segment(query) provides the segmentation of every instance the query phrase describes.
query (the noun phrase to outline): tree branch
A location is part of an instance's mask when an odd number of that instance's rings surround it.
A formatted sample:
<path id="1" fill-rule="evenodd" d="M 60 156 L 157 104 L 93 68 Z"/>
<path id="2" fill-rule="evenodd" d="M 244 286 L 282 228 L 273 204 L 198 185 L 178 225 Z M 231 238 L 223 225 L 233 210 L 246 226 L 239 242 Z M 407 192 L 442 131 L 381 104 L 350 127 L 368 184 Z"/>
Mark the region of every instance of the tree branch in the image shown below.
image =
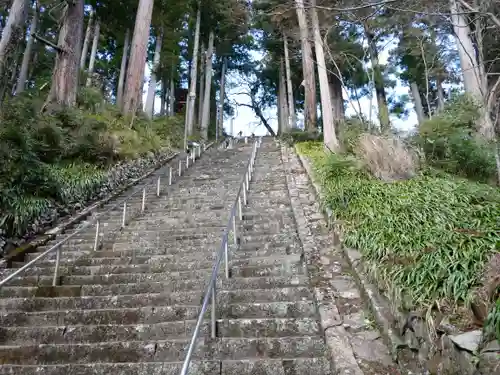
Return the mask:
<path id="1" fill-rule="evenodd" d="M 236 103 L 237 106 L 244 106 L 252 109 L 256 115 L 258 117 L 269 132 L 271 136 L 276 136 L 276 135 L 274 131 L 267 121 L 259 107 L 252 104 L 240 103 Z"/>
<path id="2" fill-rule="evenodd" d="M 36 39 L 50 47 L 54 48 L 57 51 L 61 53 L 65 52 L 65 51 L 55 44 L 34 33 L 33 36 Z"/>

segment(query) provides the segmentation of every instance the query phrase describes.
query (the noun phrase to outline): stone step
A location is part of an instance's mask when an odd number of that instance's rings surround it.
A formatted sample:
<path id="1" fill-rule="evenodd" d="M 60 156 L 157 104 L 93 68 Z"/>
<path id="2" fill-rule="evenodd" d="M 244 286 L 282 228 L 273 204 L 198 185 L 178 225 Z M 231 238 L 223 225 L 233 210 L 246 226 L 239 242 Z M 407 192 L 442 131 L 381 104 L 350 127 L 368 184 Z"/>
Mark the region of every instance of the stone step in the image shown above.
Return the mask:
<path id="1" fill-rule="evenodd" d="M 172 265 L 176 268 L 182 267 L 185 263 L 187 269 L 198 268 L 203 269 L 212 266 L 216 257 L 216 252 L 211 253 L 189 254 L 189 256 L 181 258 L 175 255 L 163 255 L 151 257 L 118 257 L 112 258 L 96 257 L 87 257 L 75 260 L 67 259 L 60 262 L 60 266 L 68 267 L 73 266 L 77 270 L 81 267 L 87 267 L 91 268 L 90 273 L 85 272 L 85 274 L 101 274 L 93 271 L 96 267 L 101 267 L 113 271 L 108 273 L 126 273 L 129 268 L 131 273 L 138 273 L 138 270 L 144 269 L 145 273 L 155 273 L 150 270 L 157 270 L 160 272 L 165 272 L 167 266 Z M 238 257 L 231 256 L 236 250 L 230 252 L 231 266 L 245 266 L 271 264 L 275 264 L 280 261 L 296 261 L 300 259 L 300 254 L 270 254 L 269 256 L 259 257 L 253 256 L 243 257 L 240 253 Z M 52 274 L 56 259 L 39 261 L 35 267 L 46 267 L 50 269 Z M 24 264 L 20 262 L 13 262 L 13 269 L 18 268 Z M 70 274 L 82 274 L 77 272 Z M 152 267 L 149 269 L 145 267 Z"/>
<path id="2" fill-rule="evenodd" d="M 58 364 L 100 362 L 122 363 L 132 362 L 180 361 L 184 359 L 188 340 L 165 340 L 143 341 L 113 342 L 86 344 L 50 344 L 30 346 L 26 345 L 20 346 L 15 345 L 0 347 L 0 360 L 2 365 L 9 364 L 29 365 L 42 364 Z M 326 352 L 323 338 L 303 336 L 303 337 L 263 338 L 222 338 L 197 346 L 193 354 L 193 359 L 200 359 L 221 360 L 225 359 L 240 360 L 259 358 L 268 358 L 272 359 L 285 358 L 307 357 L 311 358 L 324 356 Z"/>
<path id="3" fill-rule="evenodd" d="M 197 319 L 201 306 L 173 305 L 175 306 L 153 306 L 125 308 L 121 309 L 111 306 L 104 309 L 59 310 L 26 312 L 18 311 L 0 311 L 0 326 L 40 326 L 55 325 L 59 326 L 76 325 L 86 325 L 153 324 Z M 307 318 L 305 317 L 316 318 L 317 312 L 314 302 L 308 300 L 304 301 L 281 301 L 244 303 L 217 305 L 216 315 L 220 319 L 260 319 L 269 318 L 288 319 Z M 207 314 L 212 310 L 209 306 Z"/>
<path id="4" fill-rule="evenodd" d="M 324 358 L 290 358 L 286 359 L 260 359 L 221 361 L 192 361 L 189 368 L 189 375 L 240 375 L 244 374 L 263 375 L 331 375 L 329 361 Z M 4 365 L 0 367 L 0 375 L 98 375 L 109 374 L 132 375 L 178 375 L 182 367 L 182 362 L 140 362 L 138 363 L 104 363 L 86 364 L 27 366 Z"/>
<path id="5" fill-rule="evenodd" d="M 137 294 L 133 295 L 103 296 L 64 297 L 46 298 L 45 297 L 28 299 L 22 298 L 18 298 L 0 299 L 0 307 L 5 310 L 34 311 L 87 309 L 122 308 L 138 307 L 162 305 L 190 305 L 195 306 L 200 305 L 204 294 L 203 290 L 191 292 L 161 293 Z M 223 304 L 280 301 L 294 301 L 308 299 L 312 299 L 311 291 L 307 288 L 299 286 L 295 287 L 267 289 L 254 289 L 224 290 L 218 291 L 217 297 L 218 303 Z"/>
<path id="6" fill-rule="evenodd" d="M 196 320 L 169 322 L 152 324 L 128 325 L 82 325 L 19 327 L 0 327 L 0 335 L 2 342 L 11 345 L 36 345 L 40 343 L 53 344 L 93 343 L 112 342 L 163 340 L 180 338 L 189 339 L 193 333 L 196 325 Z M 312 318 L 290 319 L 269 318 L 261 319 L 216 320 L 217 337 L 234 338 L 242 337 L 249 338 L 268 337 L 272 338 L 285 337 L 320 336 L 321 331 L 317 320 Z M 206 319 L 201 328 L 200 337 L 210 337 L 210 320 Z"/>
<path id="7" fill-rule="evenodd" d="M 126 295 L 150 293 L 160 293 L 199 290 L 206 288 L 207 283 L 209 279 L 199 279 L 189 280 L 176 279 L 165 281 L 140 281 L 136 283 L 119 283 L 107 284 L 107 278 L 94 276 L 84 277 L 70 277 L 63 278 L 64 284 L 57 286 L 48 285 L 32 286 L 7 286 L 0 289 L 0 298 L 59 297 L 99 296 L 122 295 Z M 253 289 L 268 289 L 299 286 L 304 286 L 308 284 L 308 279 L 304 276 L 278 276 L 276 277 L 266 277 L 244 278 L 234 277 L 228 280 L 224 278 L 218 278 L 217 283 L 217 288 L 224 290 Z M 74 283 L 71 281 L 80 282 L 80 284 Z"/>

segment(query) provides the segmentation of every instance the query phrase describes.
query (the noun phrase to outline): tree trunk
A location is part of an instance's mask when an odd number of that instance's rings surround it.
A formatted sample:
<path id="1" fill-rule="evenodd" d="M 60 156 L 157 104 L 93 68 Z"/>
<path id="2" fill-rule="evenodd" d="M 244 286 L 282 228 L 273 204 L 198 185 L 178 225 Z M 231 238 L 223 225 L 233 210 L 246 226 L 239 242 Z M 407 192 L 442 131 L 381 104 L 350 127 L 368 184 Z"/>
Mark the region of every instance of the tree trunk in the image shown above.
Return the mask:
<path id="1" fill-rule="evenodd" d="M 167 107 L 167 102 L 166 98 L 168 94 L 168 90 L 166 77 L 164 74 L 164 76 L 161 80 L 161 93 L 160 100 L 161 98 L 160 107 L 160 116 L 164 116 L 167 112 L 168 108 Z"/>
<path id="2" fill-rule="evenodd" d="M 163 35 L 163 31 L 161 30 L 156 38 L 156 42 L 154 55 L 153 64 L 150 76 L 148 91 L 146 102 L 145 111 L 146 115 L 150 118 L 152 118 L 154 114 L 154 104 L 156 91 L 157 81 L 157 71 L 159 67 L 161 54 L 162 43 Z"/>
<path id="3" fill-rule="evenodd" d="M 205 67 L 206 49 L 204 44 L 201 45 L 200 70 L 200 74 L 199 78 L 200 82 L 199 87 L 198 110 L 198 119 L 197 123 L 199 128 L 201 126 L 203 115 L 204 90 L 205 74 Z"/>
<path id="4" fill-rule="evenodd" d="M 343 95 L 343 89 L 341 81 L 336 74 L 331 73 L 329 76 L 329 85 L 332 104 L 334 122 L 337 124 L 345 120 L 345 113 Z M 336 131 L 338 135 L 338 130 L 336 126 Z"/>
<path id="5" fill-rule="evenodd" d="M 288 110 L 287 95 L 286 91 L 285 74 L 285 66 L 283 58 L 280 59 L 279 76 L 278 104 L 279 113 L 278 120 L 278 135 L 282 134 L 288 130 L 289 117 Z"/>
<path id="6" fill-rule="evenodd" d="M 125 35 L 124 43 L 121 62 L 120 71 L 117 90 L 116 99 L 116 104 L 121 110 L 123 106 L 123 92 L 124 86 L 127 67 L 128 54 L 130 47 L 130 29 L 127 29 Z"/>
<path id="7" fill-rule="evenodd" d="M 94 30 L 93 40 L 90 58 L 88 71 L 87 76 L 86 86 L 89 87 L 92 85 L 92 80 L 95 66 L 96 56 L 99 41 L 100 33 L 100 23 L 97 19 L 95 23 Z"/>
<path id="8" fill-rule="evenodd" d="M 378 114 L 380 125 L 381 132 L 390 132 L 390 123 L 389 112 L 385 90 L 384 78 L 381 70 L 376 42 L 371 31 L 365 23 L 364 28 L 365 34 L 367 38 L 370 57 L 372 68 L 374 75 L 374 84 L 378 107 Z"/>
<path id="9" fill-rule="evenodd" d="M 438 112 L 440 112 L 444 109 L 445 105 L 445 97 L 444 90 L 442 84 L 442 80 L 439 76 L 436 80 L 437 92 L 438 108 Z"/>
<path id="10" fill-rule="evenodd" d="M 313 56 L 309 38 L 309 33 L 306 14 L 303 0 L 295 0 L 297 16 L 300 32 L 302 51 L 302 58 L 303 72 L 305 96 L 304 115 L 306 129 L 313 132 L 316 128 L 317 115 L 316 113 L 317 109 L 316 100 L 316 87 Z"/>
<path id="11" fill-rule="evenodd" d="M 204 89 L 205 89 L 203 101 L 203 116 L 201 126 L 201 135 L 204 139 L 208 139 L 208 128 L 210 120 L 210 101 L 211 97 L 212 75 L 212 62 L 214 46 L 214 32 L 210 30 L 209 39 L 205 67 L 205 78 Z"/>
<path id="12" fill-rule="evenodd" d="M 90 10 L 89 18 L 86 30 L 81 54 L 80 59 L 80 69 L 83 70 L 85 69 L 86 59 L 87 59 L 88 49 L 90 41 L 92 29 L 92 25 L 94 14 L 94 10 Z"/>
<path id="13" fill-rule="evenodd" d="M 288 43 L 286 33 L 283 33 L 284 45 L 285 64 L 286 76 L 286 82 L 288 99 L 288 103 L 290 118 L 287 128 L 292 129 L 296 128 L 297 123 L 296 117 L 294 101 L 293 89 L 292 84 L 290 63 L 289 54 Z"/>
<path id="14" fill-rule="evenodd" d="M 201 3 L 202 2 L 198 1 L 198 6 L 196 18 L 195 31 L 193 46 L 193 50 L 191 62 L 190 73 L 190 81 L 186 106 L 185 140 L 184 145 L 184 149 L 188 148 L 187 147 L 187 137 L 193 134 L 193 125 L 195 114 L 196 87 L 197 85 L 197 67 L 199 47 L 200 34 L 201 16 Z"/>
<path id="15" fill-rule="evenodd" d="M 175 112 L 174 105 L 175 107 L 175 91 L 174 72 L 174 64 L 172 67 L 170 79 L 169 99 L 169 116 L 174 116 Z"/>
<path id="16" fill-rule="evenodd" d="M 34 38 L 33 34 L 35 34 L 38 26 L 39 10 L 38 2 L 35 0 L 35 7 L 30 27 L 29 34 L 25 50 L 23 57 L 16 88 L 16 94 L 20 94 L 24 91 L 28 77 L 29 66 L 31 61 L 33 46 L 34 42 Z"/>
<path id="17" fill-rule="evenodd" d="M 324 55 L 323 46 L 320 30 L 315 0 L 311 0 L 311 4 L 310 13 L 312 22 L 314 37 L 315 48 L 317 64 L 321 103 L 322 112 L 323 128 L 324 144 L 326 148 L 333 152 L 337 151 L 339 147 L 339 143 L 336 135 L 335 126 L 333 115 L 332 101 L 330 95 L 330 91 L 325 59 Z"/>
<path id="18" fill-rule="evenodd" d="M 58 48 L 53 71 L 51 89 L 46 104 L 52 103 L 56 103 L 60 105 L 71 107 L 76 104 L 76 100 L 78 88 L 80 51 L 83 31 L 84 13 L 84 0 L 76 0 L 69 2 L 65 4 L 63 19 L 58 38 Z"/>
<path id="19" fill-rule="evenodd" d="M 450 0 L 451 18 L 461 66 L 465 91 L 476 101 L 479 106 L 480 117 L 476 124 L 477 132 L 487 140 L 493 140 L 495 137 L 493 124 L 491 120 L 486 98 L 487 94 L 485 89 L 486 85 L 485 83 L 486 79 L 481 73 L 484 68 L 478 59 L 472 36 L 468 21 L 464 15 L 462 7 L 458 5 L 456 0 Z"/>
<path id="20" fill-rule="evenodd" d="M 139 96 L 142 91 L 143 75 L 144 66 L 146 61 L 150 26 L 151 23 L 154 0 L 140 0 L 136 16 L 131 48 L 124 93 L 123 114 L 131 114 L 135 113 L 138 107 L 138 100 Z"/>
<path id="21" fill-rule="evenodd" d="M 13 41 L 21 40 L 23 33 L 23 29 L 29 5 L 28 0 L 13 0 L 12 6 L 9 10 L 8 17 L 5 26 L 2 31 L 0 42 L 0 77 L 3 77 L 6 66 L 5 67 L 7 56 L 9 51 L 9 47 Z"/>
<path id="22" fill-rule="evenodd" d="M 221 74 L 220 87 L 220 95 L 219 112 L 218 114 L 219 118 L 217 126 L 218 126 L 217 131 L 217 138 L 222 135 L 224 116 L 224 111 L 225 89 L 225 80 L 227 65 L 227 58 L 223 56 L 223 61 Z"/>
<path id="23" fill-rule="evenodd" d="M 421 125 L 425 120 L 425 114 L 423 106 L 420 95 L 419 89 L 417 83 L 413 82 L 410 83 L 411 94 L 413 99 L 415 112 L 416 112 L 419 125 Z"/>

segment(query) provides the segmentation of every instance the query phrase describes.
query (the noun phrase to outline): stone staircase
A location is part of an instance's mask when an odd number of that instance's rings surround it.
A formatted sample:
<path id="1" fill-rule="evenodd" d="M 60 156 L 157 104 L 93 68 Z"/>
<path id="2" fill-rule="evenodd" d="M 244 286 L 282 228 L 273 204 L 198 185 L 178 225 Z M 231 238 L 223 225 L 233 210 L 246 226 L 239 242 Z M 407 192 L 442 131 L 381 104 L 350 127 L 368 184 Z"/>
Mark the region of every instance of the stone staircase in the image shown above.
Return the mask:
<path id="1" fill-rule="evenodd" d="M 39 375 L 87 375 L 108 374 L 133 375 L 179 375 L 195 325 L 216 254 L 252 148 L 251 143 L 238 145 L 235 149 L 209 151 L 159 198 L 154 190 L 147 193 L 147 210 L 129 223 L 123 230 L 110 230 L 121 225 L 121 205 L 101 224 L 108 229 L 97 251 L 92 251 L 96 232 L 92 229 L 85 230 L 71 238 L 62 255 L 57 287 L 52 287 L 55 253 L 0 290 L 0 374 Z M 242 222 L 238 223 L 239 247 L 231 249 L 230 279 L 226 280 L 222 266 L 217 283 L 217 339 L 210 339 L 209 311 L 188 374 L 225 374 L 286 375 L 331 374 L 329 357 L 306 272 L 302 249 L 290 203 L 280 150 L 271 139 L 265 139 L 257 153 L 254 173 Z M 140 210 L 142 195 L 130 203 L 130 210 Z M 33 253 L 27 259 L 33 259 L 39 253 Z"/>

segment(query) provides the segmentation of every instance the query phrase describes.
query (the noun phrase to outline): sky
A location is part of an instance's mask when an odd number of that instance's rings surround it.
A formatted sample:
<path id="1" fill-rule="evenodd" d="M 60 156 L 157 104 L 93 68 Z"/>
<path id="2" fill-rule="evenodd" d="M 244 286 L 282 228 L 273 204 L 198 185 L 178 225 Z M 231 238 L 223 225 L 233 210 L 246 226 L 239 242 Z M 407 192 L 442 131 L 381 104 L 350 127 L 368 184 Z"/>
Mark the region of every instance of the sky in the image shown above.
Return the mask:
<path id="1" fill-rule="evenodd" d="M 248 136 L 253 133 L 258 136 L 266 135 L 267 131 L 250 107 L 239 106 L 236 110 L 232 128 L 230 118 L 224 118 L 224 128 L 228 134 L 236 135 L 241 131 L 244 136 Z M 404 120 L 391 115 L 391 120 L 394 127 L 402 131 L 410 131 L 417 123 L 417 118 L 412 104 L 408 104 L 408 115 Z M 227 90 L 228 100 L 242 104 L 250 104 L 250 100 L 247 95 L 237 94 L 242 89 L 237 85 L 239 78 L 237 74 L 231 74 L 227 79 L 236 84 L 232 89 Z M 277 131 L 277 107 L 265 109 L 264 114 L 273 130 Z M 409 88 L 405 86 L 398 80 L 396 86 L 386 90 L 389 97 L 391 94 L 402 95 L 409 93 Z M 380 52 L 379 56 L 381 64 L 386 64 L 391 50 L 395 47 L 395 43 L 389 43 Z M 368 119 L 370 110 L 370 99 L 366 96 L 359 99 L 361 111 Z M 372 121 L 377 122 L 378 110 L 374 92 L 371 105 L 372 109 Z M 147 65 L 145 73 L 146 77 L 143 91 L 144 103 L 146 102 L 146 98 L 149 78 L 150 74 L 150 69 Z M 351 116 L 357 114 L 352 105 L 348 102 L 346 109 L 346 116 Z M 160 98 L 156 96 L 155 103 L 155 112 L 158 112 L 160 105 Z M 262 53 L 253 53 L 253 58 L 257 61 L 263 58 Z M 303 119 L 302 114 L 298 112 L 297 116 L 299 124 Z M 348 98 L 348 94 L 344 91 L 344 99 Z"/>

